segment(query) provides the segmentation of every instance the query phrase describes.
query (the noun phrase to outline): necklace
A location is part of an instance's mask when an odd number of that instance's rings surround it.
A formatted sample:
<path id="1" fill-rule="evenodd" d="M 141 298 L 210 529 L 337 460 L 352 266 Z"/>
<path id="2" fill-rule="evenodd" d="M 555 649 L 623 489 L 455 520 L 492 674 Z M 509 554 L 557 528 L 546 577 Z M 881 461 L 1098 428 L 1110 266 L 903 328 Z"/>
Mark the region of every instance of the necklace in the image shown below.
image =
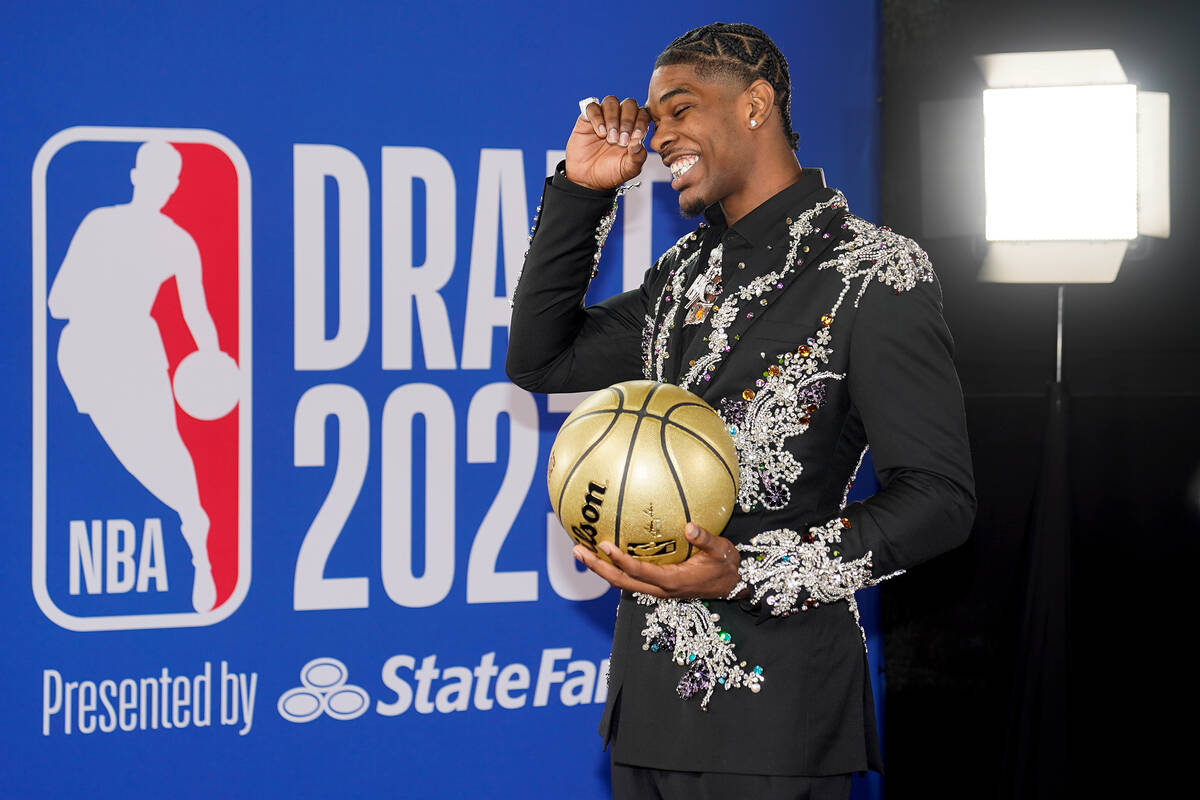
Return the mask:
<path id="1" fill-rule="evenodd" d="M 684 324 L 689 325 L 699 324 L 705 320 L 710 309 L 714 306 L 716 298 L 721 294 L 723 244 L 718 243 L 710 252 L 708 269 L 697 277 L 684 295 L 689 302 Z"/>

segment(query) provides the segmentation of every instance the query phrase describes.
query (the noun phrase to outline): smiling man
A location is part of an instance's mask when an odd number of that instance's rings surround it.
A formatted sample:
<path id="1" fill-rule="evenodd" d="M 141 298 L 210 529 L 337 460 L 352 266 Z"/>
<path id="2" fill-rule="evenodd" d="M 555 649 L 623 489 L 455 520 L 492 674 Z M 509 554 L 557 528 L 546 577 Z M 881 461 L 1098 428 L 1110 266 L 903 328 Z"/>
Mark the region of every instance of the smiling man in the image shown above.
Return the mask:
<path id="1" fill-rule="evenodd" d="M 655 63 L 645 108 L 632 99 L 583 102 L 559 169 L 548 182 L 514 302 L 507 367 L 511 380 L 532 392 L 582 391 L 640 377 L 675 383 L 701 396 L 721 414 L 734 438 L 741 474 L 737 508 L 721 538 L 689 524 L 696 555 L 678 566 L 650 566 L 604 544 L 611 565 L 579 546 L 575 556 L 622 591 L 613 645 L 609 697 L 600 732 L 611 747 L 614 797 L 845 798 L 852 772 L 881 767 L 871 689 L 854 593 L 963 542 L 976 508 L 961 398 L 937 282 L 926 254 L 912 241 L 852 215 L 842 193 L 826 187 L 821 170 L 800 168 L 790 116 L 790 80 L 786 60 L 766 34 L 750 25 L 716 23 L 686 33 L 667 46 Z M 651 145 L 671 170 L 682 213 L 705 218 L 649 268 L 641 287 L 586 308 L 582 302 L 615 216 L 618 187 L 638 176 L 648 154 L 641 141 L 653 122 Z M 869 443 L 882 490 L 863 502 L 846 505 L 846 494 Z"/>

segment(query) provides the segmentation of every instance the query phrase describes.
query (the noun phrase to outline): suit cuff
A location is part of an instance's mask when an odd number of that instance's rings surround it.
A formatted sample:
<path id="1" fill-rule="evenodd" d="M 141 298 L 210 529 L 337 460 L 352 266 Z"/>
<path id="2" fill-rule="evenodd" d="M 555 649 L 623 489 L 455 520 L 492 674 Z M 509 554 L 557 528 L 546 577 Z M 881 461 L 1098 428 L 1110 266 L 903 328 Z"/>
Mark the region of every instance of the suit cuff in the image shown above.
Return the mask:
<path id="1" fill-rule="evenodd" d="M 550 180 L 551 185 L 558 189 L 582 198 L 611 199 L 616 195 L 618 189 L 602 190 L 591 189 L 575 183 L 567 178 L 565 172 L 565 160 L 558 163 Z"/>

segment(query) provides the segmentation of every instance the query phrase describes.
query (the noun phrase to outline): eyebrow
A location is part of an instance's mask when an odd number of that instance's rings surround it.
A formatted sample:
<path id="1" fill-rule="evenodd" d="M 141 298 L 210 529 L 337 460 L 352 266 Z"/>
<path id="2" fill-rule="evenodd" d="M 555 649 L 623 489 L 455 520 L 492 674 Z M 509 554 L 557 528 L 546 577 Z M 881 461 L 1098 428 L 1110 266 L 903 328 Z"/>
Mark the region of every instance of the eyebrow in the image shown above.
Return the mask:
<path id="1" fill-rule="evenodd" d="M 670 90 L 666 92 L 658 99 L 658 103 L 663 103 L 672 97 L 681 94 L 695 94 L 689 88 L 679 87 Z"/>
<path id="2" fill-rule="evenodd" d="M 675 96 L 685 94 L 695 96 L 695 94 L 691 89 L 684 87 L 678 87 L 669 90 L 661 95 L 655 104 L 660 105 Z M 650 112 L 650 103 L 656 101 L 648 100 L 645 106 L 647 111 Z M 652 121 L 656 121 L 658 116 L 651 112 L 651 117 Z"/>

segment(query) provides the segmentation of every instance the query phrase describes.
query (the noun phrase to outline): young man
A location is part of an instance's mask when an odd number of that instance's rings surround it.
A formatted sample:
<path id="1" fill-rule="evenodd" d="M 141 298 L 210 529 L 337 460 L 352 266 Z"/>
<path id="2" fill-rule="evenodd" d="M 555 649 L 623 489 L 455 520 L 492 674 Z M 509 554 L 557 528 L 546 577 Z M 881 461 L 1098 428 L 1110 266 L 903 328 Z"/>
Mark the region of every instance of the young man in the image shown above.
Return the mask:
<path id="1" fill-rule="evenodd" d="M 749 25 L 715 23 L 682 35 L 657 58 L 645 109 L 631 99 L 583 103 L 558 173 L 549 180 L 514 302 L 507 367 L 514 383 L 538 392 L 594 390 L 624 380 L 646 378 L 680 384 L 720 411 L 735 441 L 742 476 L 737 509 L 721 538 L 688 525 L 697 554 L 682 564 L 659 568 L 606 548 L 611 565 L 576 547 L 576 557 L 623 592 L 614 637 L 609 698 L 600 732 L 611 746 L 615 797 L 845 797 L 851 772 L 880 767 L 872 694 L 853 592 L 960 544 L 969 532 L 975 504 L 960 390 L 941 313 L 940 291 L 926 254 L 912 241 L 852 216 L 841 193 L 825 187 L 821 171 L 799 167 L 789 112 L 790 84 L 786 61 L 765 33 Z M 706 218 L 649 268 L 642 287 L 585 308 L 581 302 L 615 213 L 617 188 L 637 176 L 648 155 L 641 141 L 653 121 L 652 147 L 672 170 L 682 213 Z M 846 491 L 869 442 L 882 489 L 871 499 L 845 507 Z"/>

